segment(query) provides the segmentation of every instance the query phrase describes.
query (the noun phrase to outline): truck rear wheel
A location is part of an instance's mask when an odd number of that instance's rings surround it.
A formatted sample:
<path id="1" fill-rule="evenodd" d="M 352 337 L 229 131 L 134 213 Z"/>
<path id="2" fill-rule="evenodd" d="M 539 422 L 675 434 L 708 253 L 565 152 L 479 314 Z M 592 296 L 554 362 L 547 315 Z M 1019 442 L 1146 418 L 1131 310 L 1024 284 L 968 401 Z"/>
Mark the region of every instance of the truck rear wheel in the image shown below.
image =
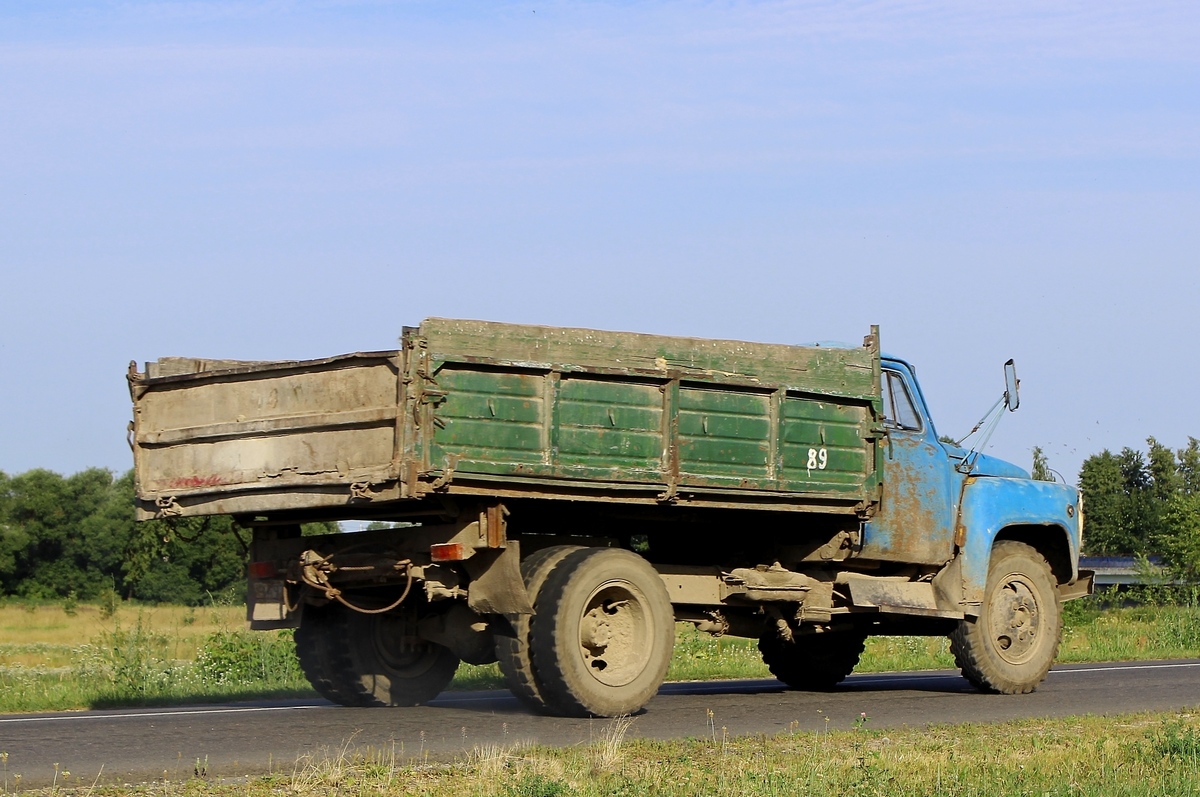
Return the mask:
<path id="1" fill-rule="evenodd" d="M 297 651 L 303 672 L 319 694 L 339 704 L 351 706 L 415 706 L 432 700 L 451 682 L 460 661 L 447 647 L 417 637 L 416 615 L 411 612 L 370 615 L 356 612 L 332 603 L 323 607 L 306 607 L 301 626 L 296 633 Z"/>
<path id="2" fill-rule="evenodd" d="M 304 607 L 300 626 L 293 632 L 297 656 L 302 671 L 318 694 L 335 703 L 343 705 L 356 705 L 354 693 L 342 680 L 347 664 L 338 660 L 344 655 L 339 646 L 338 616 L 341 607 L 334 605 L 319 607 L 312 605 Z"/>
<path id="3" fill-rule="evenodd" d="M 516 615 L 509 618 L 513 633 L 511 636 L 498 634 L 496 638 L 496 653 L 500 669 L 504 675 L 508 686 L 515 696 L 528 706 L 538 711 L 547 711 L 547 706 L 533 666 L 530 647 L 530 633 L 534 615 Z M 549 574 L 568 554 L 581 549 L 581 546 L 563 545 L 544 548 L 536 551 L 522 561 L 520 567 L 524 583 L 534 609 L 538 612 L 538 596 Z"/>
<path id="4" fill-rule="evenodd" d="M 531 626 L 532 660 L 542 696 L 549 711 L 562 715 L 611 717 L 631 714 L 641 709 L 655 695 L 669 667 L 674 641 L 674 617 L 669 597 L 660 576 L 644 558 L 624 549 L 587 548 L 569 553 L 548 575 L 538 595 L 540 611 Z"/>
<path id="5" fill-rule="evenodd" d="M 344 679 L 355 694 L 358 706 L 414 706 L 428 702 L 441 693 L 453 678 L 460 661 L 449 648 L 420 638 L 417 634 L 417 618 L 409 612 L 372 615 L 343 610 L 342 638 L 350 668 Z"/>
<path id="6" fill-rule="evenodd" d="M 780 638 L 774 631 L 759 639 L 759 649 L 764 662 L 773 675 L 792 689 L 818 691 L 831 690 L 854 670 L 864 649 L 866 635 L 855 631 L 831 631 L 826 633 L 797 635 L 790 641 Z"/>
<path id="7" fill-rule="evenodd" d="M 1052 572 L 1045 558 L 1029 545 L 1015 541 L 999 541 L 993 548 L 984 597 L 978 618 L 963 619 L 951 636 L 951 649 L 965 678 L 981 690 L 1010 694 L 1030 693 L 1044 680 L 1056 656 L 1061 636 L 1061 614 L 1056 585 Z"/>

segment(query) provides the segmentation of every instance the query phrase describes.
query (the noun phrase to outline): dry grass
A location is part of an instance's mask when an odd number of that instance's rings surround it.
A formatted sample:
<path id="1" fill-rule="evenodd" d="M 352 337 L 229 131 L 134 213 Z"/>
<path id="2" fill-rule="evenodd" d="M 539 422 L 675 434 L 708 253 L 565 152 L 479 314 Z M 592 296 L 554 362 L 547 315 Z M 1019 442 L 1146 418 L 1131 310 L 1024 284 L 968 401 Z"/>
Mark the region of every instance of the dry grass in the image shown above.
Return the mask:
<path id="1" fill-rule="evenodd" d="M 864 727 L 846 731 L 658 741 L 629 737 L 636 728 L 625 719 L 611 721 L 593 744 L 563 748 L 484 746 L 448 762 L 431 762 L 421 757 L 404 760 L 395 750 L 355 749 L 352 741 L 297 760 L 292 772 L 224 783 L 204 777 L 128 787 L 82 786 L 42 790 L 41 794 L 156 795 L 163 797 L 255 797 L 335 795 L 427 795 L 431 797 L 600 797 L 610 795 L 714 795 L 846 797 L 1022 797 L 1048 795 L 1059 797 L 1169 797 L 1200 794 L 1200 719 L 1190 713 L 1166 713 L 1021 721 L 990 725 L 939 726 L 878 731 Z"/>
<path id="2" fill-rule="evenodd" d="M 288 636 L 244 632 L 244 609 L 233 607 L 193 609 L 182 607 L 123 607 L 107 616 L 94 606 L 74 606 L 69 613 L 60 606 L 27 607 L 10 603 L 0 605 L 0 659 L 0 712 L 44 711 L 136 705 L 204 702 L 261 697 L 307 696 L 313 694 L 300 673 Z"/>
<path id="3" fill-rule="evenodd" d="M 12 666 L 54 668 L 72 666 L 72 649 L 88 642 L 114 627 L 114 621 L 125 627 L 135 625 L 140 616 L 147 630 L 170 637 L 172 659 L 193 660 L 203 640 L 215 631 L 243 625 L 245 607 L 215 607 L 199 608 L 175 606 L 142 607 L 121 605 L 112 616 L 104 617 L 97 606 L 80 604 L 70 616 L 58 605 L 26 606 L 14 603 L 0 604 L 0 667 Z"/>
<path id="4" fill-rule="evenodd" d="M 622 745 L 628 732 L 635 721 L 632 716 L 623 716 L 614 719 L 606 724 L 599 741 L 593 748 L 593 767 L 600 772 L 614 772 L 623 761 Z"/>
<path id="5" fill-rule="evenodd" d="M 321 793 L 463 795 L 510 797 L 550 797 L 561 795 L 659 794 L 664 795 L 895 795 L 917 797 L 936 795 L 1078 795 L 1082 797 L 1196 794 L 1200 785 L 1200 721 L 1190 714 L 1163 713 L 1110 719 L 1094 717 L 887 731 L 858 730 L 829 733 L 663 741 L 626 738 L 632 726 L 628 717 L 611 721 L 593 745 L 571 748 L 488 748 L 445 764 L 407 763 L 371 773 L 371 766 L 343 767 L 343 779 L 321 779 Z M 245 790 L 249 795 L 265 794 L 267 782 L 258 782 Z M 211 793 L 233 793 L 218 786 Z"/>

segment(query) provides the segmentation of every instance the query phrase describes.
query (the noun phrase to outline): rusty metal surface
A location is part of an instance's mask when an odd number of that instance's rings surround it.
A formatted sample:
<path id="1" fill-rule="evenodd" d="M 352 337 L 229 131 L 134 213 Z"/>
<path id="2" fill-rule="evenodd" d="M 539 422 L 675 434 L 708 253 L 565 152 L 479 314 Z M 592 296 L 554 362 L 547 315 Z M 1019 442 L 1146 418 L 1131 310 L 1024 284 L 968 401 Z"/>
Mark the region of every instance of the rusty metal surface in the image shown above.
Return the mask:
<path id="1" fill-rule="evenodd" d="M 483 614 L 530 614 L 532 607 L 519 571 L 520 542 L 506 538 L 505 506 L 474 506 L 475 512 L 463 511 L 453 522 L 359 532 L 300 536 L 298 528 L 282 536 L 272 526 L 255 529 L 250 562 L 263 566 L 266 572 L 258 576 L 254 566 L 250 567 L 248 618 L 257 629 L 296 627 L 304 604 L 336 601 L 353 610 L 370 614 L 385 613 L 422 590 L 427 603 L 465 598 L 470 609 Z M 434 548 L 452 546 L 455 554 L 448 560 L 435 559 Z M 393 591 L 384 593 L 372 590 L 379 587 L 391 587 Z M 379 595 L 388 595 L 381 603 Z"/>
<path id="2" fill-rule="evenodd" d="M 895 393 L 889 410 L 894 417 L 884 418 L 885 437 L 881 446 L 885 477 L 878 514 L 865 524 L 860 554 L 863 558 L 912 563 L 941 564 L 950 560 L 954 550 L 954 522 L 962 476 L 955 471 L 931 424 L 912 375 L 904 363 L 892 361 L 885 363 L 884 378 L 893 380 Z"/>
<path id="3" fill-rule="evenodd" d="M 944 606 L 939 603 L 934 586 L 931 582 L 918 582 L 896 579 L 871 578 L 867 576 L 847 574 L 845 578 L 854 605 L 860 607 L 875 607 L 882 613 L 894 613 L 957 619 L 963 617 L 963 612 L 956 606 Z"/>
<path id="4" fill-rule="evenodd" d="M 1064 571 L 1058 574 L 1059 584 L 1074 584 L 1078 577 L 1079 513 L 1077 508 L 1080 493 L 1072 486 L 1023 478 L 988 477 L 970 480 L 964 493 L 961 523 L 967 530 L 961 553 L 964 607 L 976 607 L 982 602 L 993 545 L 997 537 L 1019 538 L 1052 560 L 1053 552 L 1057 547 L 1065 553 Z"/>

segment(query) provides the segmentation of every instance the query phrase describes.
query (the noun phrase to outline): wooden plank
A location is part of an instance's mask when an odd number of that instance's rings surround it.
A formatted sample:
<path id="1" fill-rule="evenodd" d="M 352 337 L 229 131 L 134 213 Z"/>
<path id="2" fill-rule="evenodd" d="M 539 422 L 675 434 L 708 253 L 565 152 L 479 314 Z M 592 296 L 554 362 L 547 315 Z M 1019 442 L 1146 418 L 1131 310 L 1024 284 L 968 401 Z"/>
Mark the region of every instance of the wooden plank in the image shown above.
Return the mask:
<path id="1" fill-rule="evenodd" d="M 163 445 L 187 442 L 193 443 L 238 437 L 306 431 L 319 431 L 356 426 L 377 425 L 383 421 L 394 421 L 397 414 L 396 406 L 389 406 L 309 415 L 287 416 L 243 422 L 217 423 L 199 426 L 141 432 L 136 437 L 137 444 L 154 445 Z"/>
<path id="2" fill-rule="evenodd" d="M 700 381 L 744 380 L 763 386 L 832 396 L 871 399 L 878 395 L 875 376 L 878 359 L 878 344 L 856 348 L 808 347 L 726 340 L 663 336 L 573 328 L 507 324 L 479 321 L 430 318 L 421 323 L 420 332 L 434 361 L 490 362 L 499 365 L 568 371 L 619 366 L 638 373 L 678 374 L 682 379 Z"/>

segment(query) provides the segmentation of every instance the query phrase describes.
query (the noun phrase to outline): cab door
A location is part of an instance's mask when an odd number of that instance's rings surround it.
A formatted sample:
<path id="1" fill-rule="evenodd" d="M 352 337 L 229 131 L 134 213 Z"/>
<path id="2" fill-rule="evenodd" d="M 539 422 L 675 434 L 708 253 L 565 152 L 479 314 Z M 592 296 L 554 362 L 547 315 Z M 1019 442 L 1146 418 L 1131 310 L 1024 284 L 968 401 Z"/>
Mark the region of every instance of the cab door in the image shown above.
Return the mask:
<path id="1" fill-rule="evenodd" d="M 885 429 L 882 498 L 879 510 L 873 518 L 864 524 L 861 558 L 914 563 L 940 564 L 949 560 L 953 554 L 954 522 L 958 492 L 954 487 L 956 473 L 930 422 L 914 378 L 907 365 L 897 361 L 884 361 L 881 377 Z"/>

